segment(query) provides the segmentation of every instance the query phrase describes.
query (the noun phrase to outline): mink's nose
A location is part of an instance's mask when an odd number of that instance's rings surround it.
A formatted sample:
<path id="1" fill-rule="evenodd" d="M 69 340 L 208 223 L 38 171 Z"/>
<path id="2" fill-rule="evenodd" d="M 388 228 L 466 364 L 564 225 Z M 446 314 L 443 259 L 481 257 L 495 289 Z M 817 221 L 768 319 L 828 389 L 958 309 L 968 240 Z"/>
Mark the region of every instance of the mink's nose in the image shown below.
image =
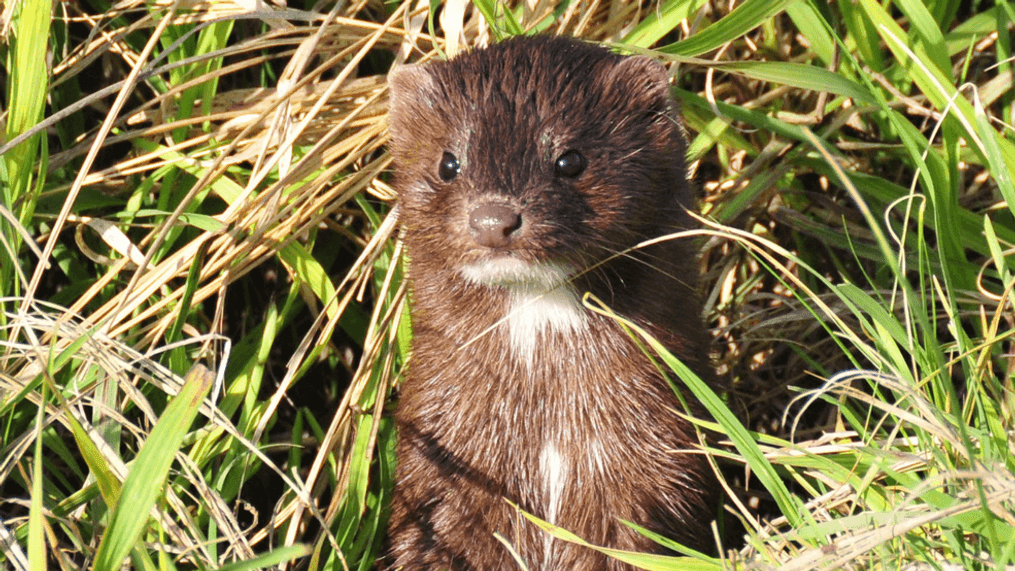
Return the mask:
<path id="1" fill-rule="evenodd" d="M 522 222 L 521 215 L 511 206 L 504 204 L 487 202 L 476 206 L 472 211 L 469 218 L 469 223 L 473 236 L 478 244 L 490 248 L 506 247 L 510 242 L 510 235 L 519 228 Z"/>

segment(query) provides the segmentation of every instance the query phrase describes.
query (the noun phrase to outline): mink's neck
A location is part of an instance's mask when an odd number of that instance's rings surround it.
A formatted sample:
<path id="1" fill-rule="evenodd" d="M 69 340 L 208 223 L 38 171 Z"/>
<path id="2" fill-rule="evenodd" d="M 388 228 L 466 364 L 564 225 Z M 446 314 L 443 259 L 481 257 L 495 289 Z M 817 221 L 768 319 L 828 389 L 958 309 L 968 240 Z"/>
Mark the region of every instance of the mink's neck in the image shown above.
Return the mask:
<path id="1" fill-rule="evenodd" d="M 705 333 L 701 320 L 695 282 L 696 268 L 664 264 L 658 260 L 694 258 L 669 251 L 683 246 L 663 244 L 652 250 L 613 259 L 550 291 L 530 287 L 491 286 L 473 283 L 453 270 L 415 261 L 410 273 L 414 279 L 414 329 L 425 336 L 432 335 L 426 349 L 448 354 L 461 351 L 463 346 L 477 344 L 501 358 L 512 356 L 523 364 L 531 364 L 544 353 L 539 348 L 552 340 L 557 345 L 571 345 L 573 349 L 595 347 L 598 352 L 619 346 L 617 337 L 625 338 L 629 335 L 611 318 L 594 312 L 582 303 L 586 292 L 595 298 L 588 303 L 597 308 L 596 300 L 614 313 L 646 329 L 678 356 L 700 359 L 705 350 Z"/>

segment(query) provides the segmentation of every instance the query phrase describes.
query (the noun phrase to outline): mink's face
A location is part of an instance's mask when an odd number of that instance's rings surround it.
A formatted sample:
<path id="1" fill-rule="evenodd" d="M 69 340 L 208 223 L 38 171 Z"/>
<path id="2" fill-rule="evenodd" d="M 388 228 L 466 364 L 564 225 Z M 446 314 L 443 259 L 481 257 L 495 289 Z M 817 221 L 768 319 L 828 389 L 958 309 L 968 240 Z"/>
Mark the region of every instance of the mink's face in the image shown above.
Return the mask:
<path id="1" fill-rule="evenodd" d="M 391 142 L 407 243 L 413 259 L 438 257 L 441 269 L 456 272 L 472 282 L 494 285 L 540 283 L 551 287 L 606 258 L 679 225 L 672 214 L 690 203 L 685 177 L 683 137 L 673 115 L 664 67 L 645 58 L 616 56 L 603 49 L 571 42 L 507 42 L 444 62 L 402 68 L 391 75 Z"/>

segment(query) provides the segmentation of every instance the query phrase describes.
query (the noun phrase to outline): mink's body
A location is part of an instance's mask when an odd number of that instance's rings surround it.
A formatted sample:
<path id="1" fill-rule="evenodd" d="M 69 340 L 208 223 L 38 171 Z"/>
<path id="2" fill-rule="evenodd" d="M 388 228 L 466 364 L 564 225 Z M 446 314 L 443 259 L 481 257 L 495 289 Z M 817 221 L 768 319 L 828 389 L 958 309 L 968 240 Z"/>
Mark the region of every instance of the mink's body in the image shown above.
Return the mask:
<path id="1" fill-rule="evenodd" d="M 694 204 L 684 159 L 686 142 L 671 99 L 665 68 L 644 57 L 623 57 L 578 41 L 538 37 L 512 40 L 444 62 L 402 68 L 391 75 L 391 142 L 410 266 L 413 350 L 396 415 L 399 433 L 398 460 L 387 563 L 393 568 L 495 571 L 519 568 L 495 533 L 511 543 L 531 571 L 631 569 L 589 549 L 552 539 L 518 514 L 504 499 L 597 545 L 637 551 L 659 551 L 659 547 L 619 522 L 626 519 L 689 545 L 709 550 L 718 500 L 713 475 L 703 456 L 691 451 L 697 441 L 670 386 L 619 324 L 584 308 L 580 297 L 589 291 L 615 311 L 647 329 L 707 381 L 712 379 L 696 281 L 696 256 L 687 240 L 674 240 L 619 256 L 614 255 L 645 240 L 694 226 L 685 210 Z"/>

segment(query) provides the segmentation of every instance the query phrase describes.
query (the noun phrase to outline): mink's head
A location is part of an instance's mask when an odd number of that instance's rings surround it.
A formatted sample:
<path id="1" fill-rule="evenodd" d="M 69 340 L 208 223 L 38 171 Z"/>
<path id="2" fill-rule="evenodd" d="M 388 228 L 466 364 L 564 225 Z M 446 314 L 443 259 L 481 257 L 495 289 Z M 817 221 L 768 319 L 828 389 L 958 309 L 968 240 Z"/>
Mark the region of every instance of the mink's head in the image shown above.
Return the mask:
<path id="1" fill-rule="evenodd" d="M 426 257 L 429 272 L 452 271 L 472 282 L 495 286 L 538 283 L 553 286 L 589 267 L 644 240 L 687 226 L 685 210 L 693 201 L 686 178 L 684 137 L 669 92 L 668 76 L 663 66 L 645 57 L 623 57 L 596 46 L 561 38 L 534 37 L 514 39 L 446 61 L 400 68 L 391 74 L 390 135 L 406 240 L 414 263 Z"/>

